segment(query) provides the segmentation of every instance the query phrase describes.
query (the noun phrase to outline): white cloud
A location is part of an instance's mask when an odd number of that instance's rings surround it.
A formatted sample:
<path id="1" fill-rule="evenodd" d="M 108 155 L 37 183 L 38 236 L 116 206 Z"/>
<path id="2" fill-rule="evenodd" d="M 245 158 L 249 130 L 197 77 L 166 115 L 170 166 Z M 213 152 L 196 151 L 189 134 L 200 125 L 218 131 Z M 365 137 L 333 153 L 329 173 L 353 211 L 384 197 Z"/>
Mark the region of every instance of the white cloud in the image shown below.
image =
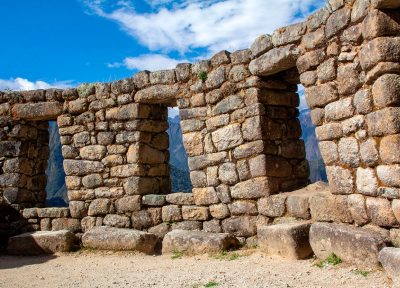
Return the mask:
<path id="1" fill-rule="evenodd" d="M 71 81 L 62 81 L 49 83 L 42 81 L 31 81 L 27 79 L 18 77 L 16 78 L 4 79 L 0 79 L 0 90 L 10 89 L 11 90 L 34 90 L 38 89 L 59 88 L 68 88 L 73 86 Z"/>
<path id="2" fill-rule="evenodd" d="M 211 0 L 201 1 L 195 0 L 177 1 L 171 5 L 169 0 L 146 0 L 158 8 L 148 13 L 140 13 L 128 5 L 115 6 L 115 0 L 86 0 L 85 2 L 95 14 L 116 22 L 129 34 L 152 51 L 161 51 L 165 52 L 178 51 L 183 55 L 198 48 L 205 48 L 208 54 L 224 49 L 232 51 L 248 47 L 257 36 L 267 33 L 272 33 L 274 29 L 295 22 L 302 20 L 312 7 L 322 6 L 324 1 L 318 0 L 227 0 L 223 1 Z"/>
<path id="3" fill-rule="evenodd" d="M 116 63 L 108 64 L 108 67 L 113 68 L 123 66 L 130 70 L 146 70 L 153 71 L 167 69 L 171 69 L 175 68 L 178 63 L 189 62 L 184 59 L 174 59 L 162 54 L 145 54 L 137 57 L 128 57 L 124 59 L 123 63 Z"/>

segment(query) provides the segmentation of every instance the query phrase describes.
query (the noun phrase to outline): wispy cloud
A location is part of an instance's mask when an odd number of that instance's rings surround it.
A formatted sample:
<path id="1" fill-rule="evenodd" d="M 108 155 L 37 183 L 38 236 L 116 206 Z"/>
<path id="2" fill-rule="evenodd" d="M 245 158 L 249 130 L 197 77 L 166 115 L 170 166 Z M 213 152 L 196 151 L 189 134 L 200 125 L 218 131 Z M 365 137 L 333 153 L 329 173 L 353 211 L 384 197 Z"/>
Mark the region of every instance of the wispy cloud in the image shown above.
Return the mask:
<path id="1" fill-rule="evenodd" d="M 318 0 L 250 0 L 200 1 L 194 0 L 190 1 L 176 1 L 160 0 L 146 0 L 156 8 L 147 13 L 138 13 L 133 4 L 129 5 L 124 0 L 125 6 L 116 6 L 117 2 L 110 0 L 86 0 L 85 2 L 92 12 L 100 16 L 118 23 L 120 27 L 150 50 L 166 52 L 177 51 L 183 55 L 195 49 L 201 48 L 206 49 L 208 53 L 215 52 L 223 49 L 234 50 L 248 47 L 257 36 L 267 33 L 272 33 L 274 29 L 301 20 L 317 7 L 322 6 L 324 1 Z"/>
<path id="2" fill-rule="evenodd" d="M 15 78 L 5 79 L 0 79 L 0 90 L 10 89 L 13 90 L 34 90 L 38 89 L 59 88 L 68 88 L 74 86 L 72 81 L 58 81 L 50 83 L 42 81 L 31 81 L 27 79 L 19 77 Z"/>
<path id="3" fill-rule="evenodd" d="M 124 66 L 130 70 L 146 70 L 153 71 L 165 69 L 171 69 L 175 68 L 178 63 L 189 62 L 184 59 L 177 59 L 171 58 L 165 55 L 159 54 L 144 54 L 146 55 L 141 55 L 137 57 L 128 57 L 124 59 L 122 63 L 114 63 L 108 64 L 108 67 L 112 68 Z"/>

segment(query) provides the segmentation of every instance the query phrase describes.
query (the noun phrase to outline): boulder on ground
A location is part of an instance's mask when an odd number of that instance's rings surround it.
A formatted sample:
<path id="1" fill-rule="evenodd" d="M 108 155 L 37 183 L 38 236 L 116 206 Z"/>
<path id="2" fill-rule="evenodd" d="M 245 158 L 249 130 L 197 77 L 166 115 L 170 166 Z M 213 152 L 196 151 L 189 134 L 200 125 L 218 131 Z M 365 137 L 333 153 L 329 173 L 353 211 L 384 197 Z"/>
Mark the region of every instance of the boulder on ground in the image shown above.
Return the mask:
<path id="1" fill-rule="evenodd" d="M 157 242 L 157 236 L 149 233 L 132 229 L 98 226 L 100 227 L 95 227 L 83 234 L 82 241 L 84 247 L 103 250 L 126 251 L 137 251 L 149 254 L 154 253 Z"/>
<path id="2" fill-rule="evenodd" d="M 294 259 L 303 259 L 312 255 L 312 250 L 309 241 L 309 234 L 311 223 L 286 223 L 261 227 L 258 230 L 258 244 L 261 250 L 269 255 L 277 255 L 285 258 Z"/>
<path id="3" fill-rule="evenodd" d="M 237 238 L 227 233 L 210 233 L 201 231 L 173 230 L 165 235 L 163 242 L 162 252 L 163 254 L 177 252 L 177 251 L 189 254 L 194 254 L 217 253 L 221 251 L 224 251 L 237 248 L 239 247 L 239 242 Z"/>
<path id="4" fill-rule="evenodd" d="M 40 231 L 24 233 L 10 238 L 8 244 L 8 253 L 14 255 L 31 255 L 50 254 L 58 252 L 69 252 L 74 244 L 75 238 L 74 234 L 68 230 L 61 230 L 59 231 Z"/>
<path id="5" fill-rule="evenodd" d="M 400 288 L 400 248 L 387 247 L 382 249 L 379 254 L 379 258 L 378 258 L 383 267 L 388 274 L 389 276 L 392 280 L 394 285 L 393 288 Z"/>
<path id="6" fill-rule="evenodd" d="M 360 267 L 371 268 L 375 268 L 379 265 L 378 256 L 379 251 L 386 246 L 386 241 L 383 236 L 373 231 L 366 229 L 344 224 L 323 223 L 319 222 L 312 224 L 310 231 L 310 243 L 313 251 L 318 258 L 323 259 L 327 258 L 331 253 L 335 253 L 339 257 L 345 262 L 354 264 Z"/>

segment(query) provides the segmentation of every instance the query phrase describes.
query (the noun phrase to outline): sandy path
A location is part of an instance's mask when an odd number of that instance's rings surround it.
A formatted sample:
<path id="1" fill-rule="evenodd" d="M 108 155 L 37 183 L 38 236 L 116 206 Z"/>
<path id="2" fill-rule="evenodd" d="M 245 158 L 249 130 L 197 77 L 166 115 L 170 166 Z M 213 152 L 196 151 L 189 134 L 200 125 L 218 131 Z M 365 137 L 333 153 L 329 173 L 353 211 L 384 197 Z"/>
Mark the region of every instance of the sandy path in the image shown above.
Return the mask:
<path id="1" fill-rule="evenodd" d="M 171 259 L 171 255 L 153 256 L 116 252 L 87 252 L 83 252 L 41 257 L 22 257 L 0 256 L 0 287 L 64 287 L 197 287 L 201 287 L 210 282 L 215 282 L 219 285 L 210 287 L 328 287 L 349 287 L 353 288 L 362 287 L 390 287 L 389 282 L 383 273 L 379 271 L 372 272 L 366 277 L 355 274 L 354 268 L 342 264 L 334 267 L 320 268 L 313 266 L 313 260 L 291 261 L 270 257 L 258 252 L 240 251 L 240 257 L 234 260 L 218 259 L 206 256 L 189 257 L 185 256 L 180 259 Z"/>

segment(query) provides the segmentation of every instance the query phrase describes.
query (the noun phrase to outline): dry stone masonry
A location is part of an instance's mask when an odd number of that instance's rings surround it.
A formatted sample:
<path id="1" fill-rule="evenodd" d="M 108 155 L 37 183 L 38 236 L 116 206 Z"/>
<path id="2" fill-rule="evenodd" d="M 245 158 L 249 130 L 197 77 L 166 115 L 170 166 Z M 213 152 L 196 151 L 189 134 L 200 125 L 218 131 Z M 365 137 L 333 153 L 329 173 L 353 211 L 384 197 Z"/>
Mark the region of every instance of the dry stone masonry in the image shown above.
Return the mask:
<path id="1" fill-rule="evenodd" d="M 0 97 L 0 169 L 0 203 L 5 211 L 9 208 L 20 213 L 21 217 L 3 211 L 1 229 L 5 235 L 28 230 L 57 230 L 68 229 L 76 233 L 85 232 L 96 226 L 107 226 L 147 231 L 161 238 L 171 230 L 198 230 L 229 233 L 251 243 L 257 234 L 257 228 L 273 223 L 282 225 L 274 229 L 296 242 L 308 239 L 309 225 L 283 225 L 287 221 L 307 220 L 322 222 L 347 223 L 337 226 L 321 225 L 311 230 L 321 229 L 328 239 L 331 231 L 341 231 L 344 240 L 354 234 L 348 224 L 368 227 L 387 234 L 386 240 L 373 244 L 382 249 L 383 242 L 399 246 L 400 240 L 400 17 L 400 2 L 392 0 L 330 0 L 325 7 L 309 17 L 307 21 L 278 29 L 271 35 L 262 35 L 247 49 L 234 52 L 221 51 L 210 59 L 191 64 L 179 64 L 175 69 L 152 72 L 142 71 L 130 78 L 110 83 L 84 84 L 75 89 L 54 89 L 18 92 L 1 92 Z M 61 139 L 69 201 L 69 209 L 44 208 L 46 177 L 44 173 L 49 155 L 47 125 L 48 120 L 57 120 Z M 167 107 L 179 106 L 184 145 L 189 158 L 190 177 L 193 187 L 192 193 L 171 193 L 168 162 Z M 329 188 L 320 183 L 307 188 L 309 172 L 298 116 L 299 96 L 297 92 L 297 84 L 303 85 L 323 158 L 327 167 Z M 300 231 L 308 231 L 297 240 L 294 235 Z M 277 252 L 282 248 L 264 244 Z M 290 226 L 291 232 L 279 230 Z"/>

